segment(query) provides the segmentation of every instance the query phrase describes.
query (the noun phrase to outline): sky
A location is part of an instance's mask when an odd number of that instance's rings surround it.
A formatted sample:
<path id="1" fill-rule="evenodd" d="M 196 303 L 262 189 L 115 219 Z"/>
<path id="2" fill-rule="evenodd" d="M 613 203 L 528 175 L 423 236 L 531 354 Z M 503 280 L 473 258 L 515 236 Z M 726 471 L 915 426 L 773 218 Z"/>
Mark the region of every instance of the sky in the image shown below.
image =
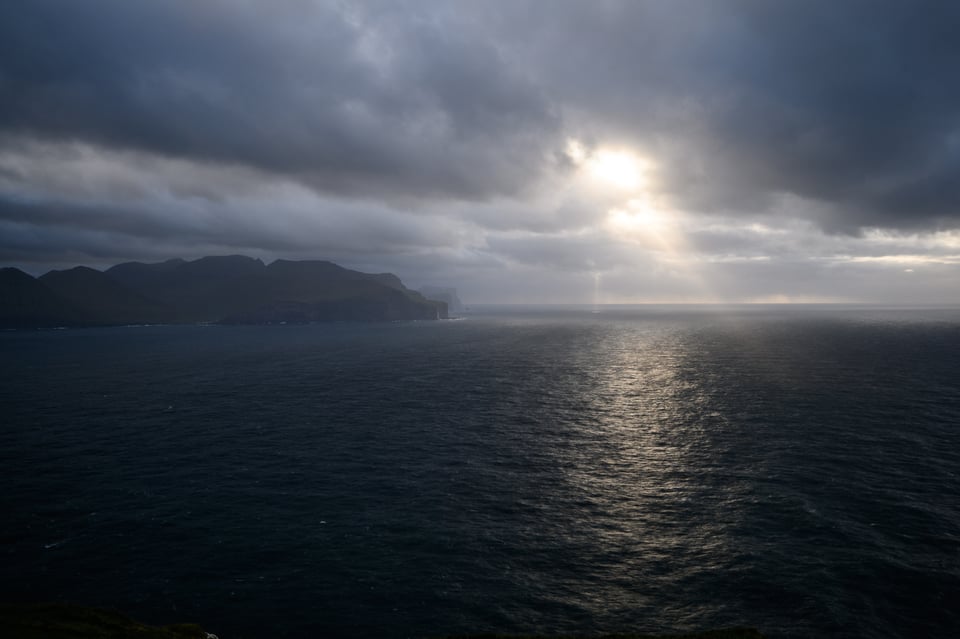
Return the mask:
<path id="1" fill-rule="evenodd" d="M 382 1 L 8 0 L 0 4 L 0 262 L 38 275 L 50 269 L 231 254 L 273 259 L 327 259 L 356 270 L 397 273 L 408 286 L 451 286 L 468 303 L 842 302 L 958 304 L 960 292 L 960 3 L 870 0 L 775 2 L 764 0 L 438 0 Z"/>

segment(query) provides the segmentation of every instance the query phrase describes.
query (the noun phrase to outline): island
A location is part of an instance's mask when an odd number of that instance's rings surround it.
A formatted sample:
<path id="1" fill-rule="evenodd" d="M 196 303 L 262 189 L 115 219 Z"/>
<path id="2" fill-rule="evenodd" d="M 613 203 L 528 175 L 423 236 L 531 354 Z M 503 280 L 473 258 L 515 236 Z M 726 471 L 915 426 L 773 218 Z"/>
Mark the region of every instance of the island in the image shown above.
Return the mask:
<path id="1" fill-rule="evenodd" d="M 36 278 L 16 268 L 0 268 L 0 328 L 12 329 L 153 324 L 217 323 L 222 324 L 279 324 L 342 321 L 438 320 L 448 318 L 447 302 L 431 299 L 405 286 L 397 276 L 389 273 L 370 274 L 348 269 L 328 261 L 314 260 L 297 261 L 277 260 L 269 264 L 251 257 L 234 255 L 206 257 L 191 261 L 174 259 L 158 263 L 127 262 L 102 271 L 83 266 L 49 272 Z"/>

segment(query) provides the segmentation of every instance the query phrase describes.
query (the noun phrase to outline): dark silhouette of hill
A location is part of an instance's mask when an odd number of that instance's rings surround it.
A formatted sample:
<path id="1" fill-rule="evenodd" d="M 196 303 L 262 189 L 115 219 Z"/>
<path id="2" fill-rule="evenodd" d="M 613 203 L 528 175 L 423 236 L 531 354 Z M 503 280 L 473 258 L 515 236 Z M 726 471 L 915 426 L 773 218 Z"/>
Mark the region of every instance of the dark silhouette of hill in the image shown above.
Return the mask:
<path id="1" fill-rule="evenodd" d="M 131 262 L 119 264 L 109 268 L 106 272 L 110 277 L 131 288 L 147 286 L 154 286 L 163 280 L 167 274 L 185 264 L 185 260 L 177 258 L 160 263 L 149 263 Z"/>
<path id="2" fill-rule="evenodd" d="M 276 261 L 267 266 L 261 260 L 235 255 L 202 258 L 194 261 L 174 260 L 152 264 L 134 262 L 117 265 L 103 272 L 85 267 L 50 272 L 37 279 L 16 269 L 4 269 L 0 277 L 0 326 L 11 328 L 130 324 L 137 323 L 268 323 L 346 320 L 390 320 L 447 318 L 447 305 L 441 301 L 433 301 L 407 288 L 393 273 L 371 274 L 354 271 L 326 261 Z"/>
<path id="3" fill-rule="evenodd" d="M 52 291 L 71 304 L 83 310 L 88 323 L 97 324 L 132 324 L 169 322 L 174 318 L 174 314 L 169 308 L 134 291 L 102 272 L 88 267 L 79 266 L 68 270 L 58 271 L 51 271 L 40 277 L 39 281 Z"/>
<path id="4" fill-rule="evenodd" d="M 262 261 L 243 256 L 219 256 L 202 258 L 191 262 L 173 260 L 157 264 L 126 263 L 107 269 L 106 274 L 117 279 L 129 288 L 172 309 L 174 313 L 173 321 L 186 322 L 214 322 L 228 315 L 248 310 L 253 301 L 270 294 L 262 289 L 262 272 L 265 267 Z"/>
<path id="5" fill-rule="evenodd" d="M 412 299 L 420 300 L 425 299 L 417 293 L 407 289 L 394 274 L 368 274 L 350 270 L 326 261 L 297 261 L 277 260 L 266 267 L 266 279 L 269 289 L 274 295 L 284 299 L 307 301 L 307 302 L 354 297 L 373 297 L 384 294 L 384 289 L 398 292 Z"/>
<path id="6" fill-rule="evenodd" d="M 255 294 L 260 303 L 246 310 L 227 315 L 223 321 L 227 323 L 260 323 L 374 319 L 383 320 L 447 318 L 446 305 L 441 302 L 429 301 L 417 292 L 407 289 L 394 274 L 368 274 L 350 270 L 327 261 L 295 261 L 277 260 L 265 268 L 255 293 L 248 293 L 248 300 Z"/>
<path id="7" fill-rule="evenodd" d="M 80 309 L 55 293 L 43 283 L 16 268 L 2 268 L 0 272 L 0 328 L 13 328 L 51 327 L 65 325 L 81 325 L 87 323 L 88 318 Z"/>

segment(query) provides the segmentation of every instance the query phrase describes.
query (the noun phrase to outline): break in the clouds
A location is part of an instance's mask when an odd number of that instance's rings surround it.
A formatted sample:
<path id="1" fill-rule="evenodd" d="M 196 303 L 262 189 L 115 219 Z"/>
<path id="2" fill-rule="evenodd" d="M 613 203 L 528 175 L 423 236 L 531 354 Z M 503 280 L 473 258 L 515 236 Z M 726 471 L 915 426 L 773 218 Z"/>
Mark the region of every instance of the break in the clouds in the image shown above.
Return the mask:
<path id="1" fill-rule="evenodd" d="M 326 258 L 357 268 L 395 271 L 411 284 L 452 284 L 474 301 L 868 301 L 957 302 L 960 289 L 960 85 L 953 79 L 960 62 L 960 7 L 940 2 L 571 1 L 465 2 L 246 2 L 13 0 L 0 5 L 0 261 L 36 272 L 58 266 L 234 253 L 263 257 Z"/>

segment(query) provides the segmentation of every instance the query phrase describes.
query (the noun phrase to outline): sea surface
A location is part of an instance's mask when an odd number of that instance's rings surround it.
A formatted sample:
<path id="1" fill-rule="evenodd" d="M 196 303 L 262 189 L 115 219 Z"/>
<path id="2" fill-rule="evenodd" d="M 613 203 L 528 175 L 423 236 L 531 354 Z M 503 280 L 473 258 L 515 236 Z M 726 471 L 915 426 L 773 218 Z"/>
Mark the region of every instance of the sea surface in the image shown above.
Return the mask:
<path id="1" fill-rule="evenodd" d="M 771 637 L 960 637 L 960 310 L 811 307 L 483 307 L 453 321 L 243 327 L 161 326 L 0 333 L 0 601 L 70 601 L 113 608 L 149 623 L 197 622 L 224 639 L 282 637 L 426 637 L 469 632 L 537 633 L 664 632 L 735 626 L 754 626 Z"/>

